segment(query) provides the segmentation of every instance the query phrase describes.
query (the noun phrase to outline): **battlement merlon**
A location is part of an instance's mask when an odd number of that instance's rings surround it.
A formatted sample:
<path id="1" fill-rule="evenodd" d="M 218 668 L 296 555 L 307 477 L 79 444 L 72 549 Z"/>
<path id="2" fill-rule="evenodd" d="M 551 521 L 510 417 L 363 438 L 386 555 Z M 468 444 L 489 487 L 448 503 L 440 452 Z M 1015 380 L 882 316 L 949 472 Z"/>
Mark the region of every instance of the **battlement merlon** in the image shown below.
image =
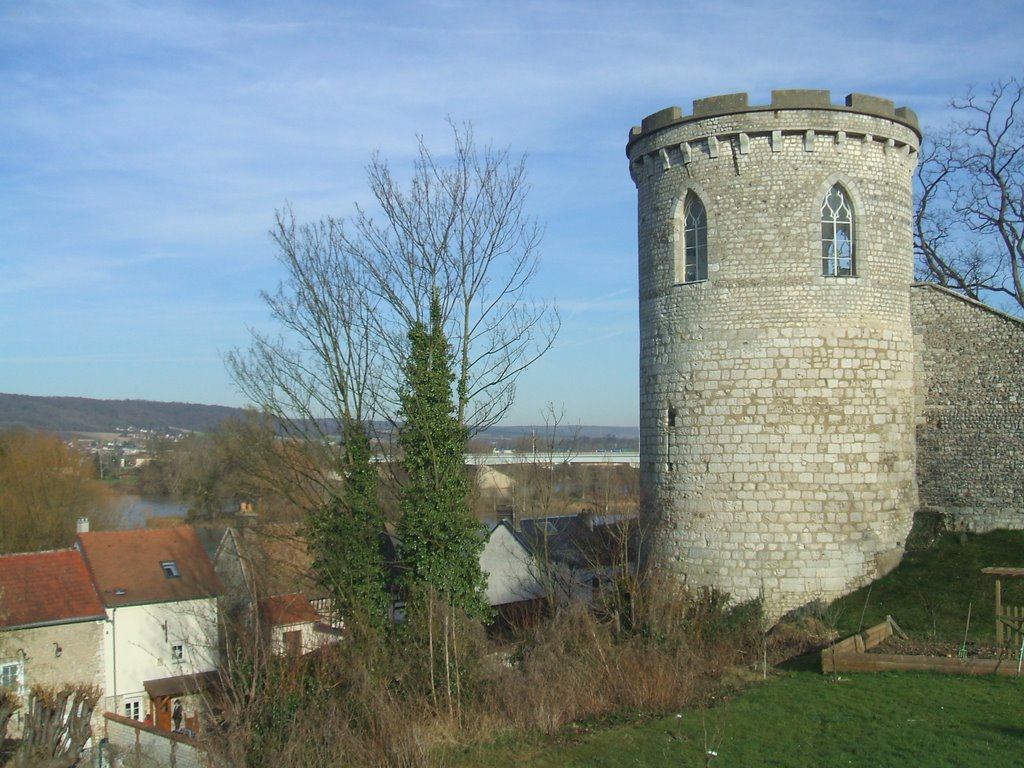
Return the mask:
<path id="1" fill-rule="evenodd" d="M 674 106 L 656 112 L 643 119 L 641 125 L 633 127 L 630 131 L 626 149 L 627 157 L 635 142 L 647 135 L 667 127 L 718 116 L 754 112 L 766 112 L 782 110 L 828 110 L 863 114 L 887 119 L 903 124 L 915 132 L 920 140 L 922 134 L 916 114 L 907 107 L 896 108 L 891 100 L 864 94 L 854 93 L 847 95 L 843 105 L 832 104 L 830 90 L 817 90 L 788 89 L 784 90 L 773 90 L 771 104 L 766 106 L 749 106 L 747 93 L 727 94 L 694 100 L 692 115 L 683 115 L 680 107 Z"/>

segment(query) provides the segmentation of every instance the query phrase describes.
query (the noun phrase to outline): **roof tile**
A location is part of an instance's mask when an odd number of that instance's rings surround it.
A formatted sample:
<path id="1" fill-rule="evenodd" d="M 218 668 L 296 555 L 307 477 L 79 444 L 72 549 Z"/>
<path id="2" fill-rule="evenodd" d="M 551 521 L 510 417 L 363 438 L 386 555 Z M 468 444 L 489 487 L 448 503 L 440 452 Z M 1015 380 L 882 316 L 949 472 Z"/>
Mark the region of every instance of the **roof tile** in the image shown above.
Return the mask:
<path id="1" fill-rule="evenodd" d="M 70 622 L 105 618 L 105 613 L 91 580 L 81 553 L 74 549 L 8 555 L 0 558 L 0 628 L 6 629 L 52 623 Z"/>
<path id="2" fill-rule="evenodd" d="M 193 526 L 179 526 L 165 529 L 142 529 L 80 533 L 75 544 L 82 551 L 101 599 L 107 607 L 196 599 L 215 596 L 221 593 L 222 586 Z M 167 575 L 162 563 L 173 563 L 172 576 Z"/>
<path id="3" fill-rule="evenodd" d="M 300 623 L 317 621 L 320 617 L 307 598 L 301 594 L 291 594 L 269 597 L 259 601 L 260 616 L 266 624 L 273 626 L 283 626 Z"/>

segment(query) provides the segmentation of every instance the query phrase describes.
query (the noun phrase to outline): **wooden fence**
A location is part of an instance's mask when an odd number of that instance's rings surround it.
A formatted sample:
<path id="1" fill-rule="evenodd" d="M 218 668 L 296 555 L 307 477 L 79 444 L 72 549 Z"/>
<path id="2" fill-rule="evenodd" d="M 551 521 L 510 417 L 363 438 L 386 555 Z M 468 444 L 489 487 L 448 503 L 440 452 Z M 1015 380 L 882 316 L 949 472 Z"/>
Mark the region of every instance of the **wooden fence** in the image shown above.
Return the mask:
<path id="1" fill-rule="evenodd" d="M 996 641 L 998 647 L 1008 646 L 1017 649 L 1021 646 L 1024 622 L 1024 606 L 1001 605 L 997 608 Z"/>

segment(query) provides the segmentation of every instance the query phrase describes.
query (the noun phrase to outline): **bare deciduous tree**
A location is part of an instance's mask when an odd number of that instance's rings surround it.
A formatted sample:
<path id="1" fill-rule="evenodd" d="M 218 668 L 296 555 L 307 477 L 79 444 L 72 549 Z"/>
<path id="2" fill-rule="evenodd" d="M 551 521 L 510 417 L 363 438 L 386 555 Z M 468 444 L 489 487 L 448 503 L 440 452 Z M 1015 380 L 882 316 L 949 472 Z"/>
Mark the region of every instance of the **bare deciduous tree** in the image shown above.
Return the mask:
<path id="1" fill-rule="evenodd" d="M 21 740 L 15 751 L 12 764 L 16 768 L 70 768 L 78 763 L 81 750 L 91 735 L 90 719 L 101 694 L 95 686 L 65 686 L 59 689 L 47 689 L 36 686 L 30 691 L 25 707 Z M 0 699 L 0 720 L 2 720 L 3 705 Z"/>
<path id="2" fill-rule="evenodd" d="M 308 528 L 319 566 L 334 562 L 333 573 L 319 573 L 326 584 L 378 583 L 381 565 L 375 553 L 383 520 L 379 509 L 369 430 L 375 422 L 398 419 L 411 329 L 428 321 L 432 295 L 441 302 L 441 330 L 454 348 L 457 423 L 469 433 L 496 423 L 512 404 L 517 376 L 551 346 L 559 326 L 557 311 L 549 304 L 531 302 L 527 290 L 536 273 L 540 228 L 527 213 L 525 161 L 511 161 L 508 152 L 476 147 L 471 126 L 452 126 L 455 152 L 443 162 L 430 153 L 422 139 L 408 190 L 395 179 L 387 162 L 374 155 L 367 169 L 367 182 L 381 216 L 359 206 L 349 223 L 331 218 L 300 226 L 289 208 L 278 214 L 271 235 L 287 277 L 275 292 L 262 295 L 282 333 L 277 337 L 253 331 L 250 349 L 229 353 L 226 363 L 237 385 L 263 413 L 279 424 L 295 450 L 266 452 L 286 486 L 304 491 L 307 499 L 295 499 L 308 513 Z M 371 562 L 375 575 L 348 573 L 354 560 Z"/>
<path id="3" fill-rule="evenodd" d="M 56 435 L 25 430 L 16 430 L 0 434 L 0 553 L 29 551 L 70 546 L 74 539 L 76 519 L 81 516 L 91 517 L 94 528 L 111 527 L 115 521 L 112 492 L 97 479 L 95 463 L 88 456 L 69 446 Z"/>
<path id="4" fill-rule="evenodd" d="M 407 353 L 409 327 L 427 320 L 432 289 L 438 289 L 447 336 L 455 352 L 457 416 L 472 434 L 499 421 L 513 402 L 517 377 L 550 348 L 561 324 L 556 306 L 530 297 L 529 289 L 538 267 L 538 245 L 543 231 L 526 209 L 528 189 L 525 159 L 512 160 L 507 151 L 476 146 L 472 126 L 452 126 L 454 145 L 451 157 L 441 160 L 420 140 L 412 178 L 407 189 L 394 175 L 388 162 L 375 154 L 367 168 L 368 185 L 381 215 L 358 205 L 350 222 L 329 218 L 300 226 L 289 207 L 278 213 L 271 235 L 287 277 L 275 292 L 262 295 L 284 334 L 275 337 L 253 331 L 250 349 L 227 354 L 228 369 L 242 392 L 260 409 L 279 418 L 298 437 L 328 444 L 344 421 L 391 417 L 398 411 L 398 390 Z"/>
<path id="5" fill-rule="evenodd" d="M 555 306 L 530 297 L 529 289 L 538 267 L 538 248 L 543 232 L 526 207 L 528 187 L 525 158 L 511 159 L 507 150 L 476 146 L 472 125 L 451 125 L 454 143 L 452 156 L 444 161 L 432 153 L 421 137 L 411 182 L 407 189 L 394 176 L 387 161 L 375 154 L 367 169 L 368 183 L 382 217 L 377 220 L 369 210 L 358 206 L 345 242 L 348 250 L 367 270 L 369 291 L 380 299 L 375 316 L 381 339 L 388 342 L 392 379 L 398 382 L 405 355 L 406 333 L 414 323 L 427 321 L 432 289 L 438 289 L 447 336 L 455 351 L 457 419 L 473 434 L 500 421 L 514 400 L 516 378 L 551 347 L 561 323 Z"/>
<path id="6" fill-rule="evenodd" d="M 332 497 L 332 473 L 344 459 L 342 436 L 347 425 L 373 418 L 374 383 L 380 378 L 380 348 L 371 330 L 376 300 L 368 294 L 365 277 L 346 249 L 340 221 L 329 218 L 310 224 L 298 225 L 290 208 L 276 214 L 275 227 L 270 233 L 287 276 L 274 293 L 263 292 L 262 296 L 283 333 L 277 337 L 254 331 L 248 351 L 232 350 L 225 360 L 238 388 L 292 440 L 307 447 L 301 459 L 288 464 L 297 481 L 291 487 L 316 498 L 295 499 L 313 505 Z"/>
<path id="7" fill-rule="evenodd" d="M 947 129 L 926 140 L 918 169 L 919 195 L 915 220 L 915 242 L 919 278 L 935 281 L 977 300 L 993 301 L 1019 312 L 1024 308 L 1024 131 L 1022 108 L 1024 83 L 1013 78 L 995 83 L 986 94 L 969 93 L 951 104 L 958 118 Z"/>

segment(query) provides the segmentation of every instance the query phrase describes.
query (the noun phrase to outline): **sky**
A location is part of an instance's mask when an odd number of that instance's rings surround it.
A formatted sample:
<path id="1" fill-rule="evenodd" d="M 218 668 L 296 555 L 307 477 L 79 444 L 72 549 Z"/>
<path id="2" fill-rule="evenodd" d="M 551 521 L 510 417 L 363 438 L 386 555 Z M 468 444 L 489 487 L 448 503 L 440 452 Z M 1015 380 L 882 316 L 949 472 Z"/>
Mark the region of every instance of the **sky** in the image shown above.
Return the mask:
<path id="1" fill-rule="evenodd" d="M 969 6 L 944 0 L 837 3 L 743 0 L 539 2 L 241 1 L 0 0 L 0 393 L 246 405 L 223 365 L 225 352 L 248 347 L 250 330 L 275 329 L 259 291 L 272 291 L 284 276 L 267 233 L 277 210 L 290 203 L 299 221 L 351 216 L 355 205 L 369 203 L 364 168 L 375 151 L 407 177 L 420 137 L 441 157 L 451 145 L 447 120 L 472 121 L 477 139 L 526 156 L 530 182 L 529 211 L 545 226 L 541 267 L 530 292 L 559 305 L 563 325 L 555 347 L 523 376 L 506 425 L 542 425 L 551 407 L 566 424 L 634 426 L 638 423 L 638 331 L 635 193 L 624 152 L 628 131 L 650 113 L 708 96 L 747 91 L 752 104 L 768 104 L 773 88 L 829 89 L 836 104 L 852 91 L 882 96 L 916 111 L 926 131 L 949 123 L 949 98 L 1021 72 L 1024 3 L 977 0 Z"/>

